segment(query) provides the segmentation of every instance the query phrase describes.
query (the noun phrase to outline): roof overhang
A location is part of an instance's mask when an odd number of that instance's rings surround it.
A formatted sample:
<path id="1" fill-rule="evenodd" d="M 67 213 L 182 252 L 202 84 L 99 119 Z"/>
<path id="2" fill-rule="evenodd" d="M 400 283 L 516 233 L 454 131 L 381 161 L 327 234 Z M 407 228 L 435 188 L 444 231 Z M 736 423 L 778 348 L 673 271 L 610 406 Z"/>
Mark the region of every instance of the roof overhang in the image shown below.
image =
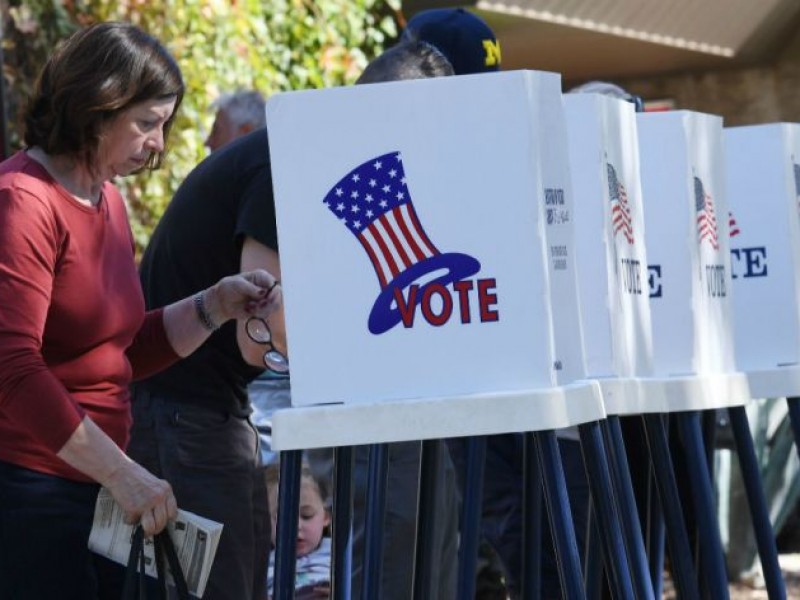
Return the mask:
<path id="1" fill-rule="evenodd" d="M 461 5 L 475 10 L 485 18 L 501 41 L 504 69 L 529 68 L 561 72 L 567 81 L 593 78 L 621 78 L 742 66 L 771 60 L 800 26 L 800 2 L 793 0 L 478 0 L 471 2 L 410 0 L 403 3 L 406 16 L 425 8 Z"/>

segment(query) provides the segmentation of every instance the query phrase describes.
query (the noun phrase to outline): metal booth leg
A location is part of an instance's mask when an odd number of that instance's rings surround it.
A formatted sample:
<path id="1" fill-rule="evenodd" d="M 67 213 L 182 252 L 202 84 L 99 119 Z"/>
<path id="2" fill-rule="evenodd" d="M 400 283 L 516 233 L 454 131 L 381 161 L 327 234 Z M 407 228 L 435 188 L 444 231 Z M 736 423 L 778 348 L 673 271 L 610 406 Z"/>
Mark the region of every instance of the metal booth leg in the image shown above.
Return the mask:
<path id="1" fill-rule="evenodd" d="M 545 498 L 557 560 L 563 598 L 570 600 L 576 600 L 585 598 L 581 578 L 581 569 L 574 527 L 570 511 L 564 474 L 555 433 L 551 431 L 533 433 L 543 479 Z"/>
<path id="2" fill-rule="evenodd" d="M 424 440 L 422 444 L 420 472 L 418 512 L 415 555 L 415 565 L 413 581 L 413 599 L 418 600 L 427 600 L 434 597 L 435 593 L 432 587 L 436 565 L 436 560 L 433 555 L 435 530 L 437 526 L 436 511 L 436 496 L 443 491 L 437 489 L 437 476 L 441 471 L 443 460 L 444 442 L 440 440 Z"/>
<path id="3" fill-rule="evenodd" d="M 713 498 L 713 492 L 702 434 L 699 412 L 678 413 L 677 420 L 680 437 L 687 456 L 686 465 L 694 507 L 701 553 L 701 564 L 706 576 L 709 593 L 716 600 L 727 600 L 729 593 L 724 556 Z"/>
<path id="4" fill-rule="evenodd" d="M 587 475 L 591 491 L 591 499 L 597 518 L 597 524 L 600 531 L 605 563 L 608 574 L 613 597 L 620 599 L 634 599 L 634 594 L 631 582 L 631 575 L 627 560 L 625 548 L 614 495 L 612 483 L 600 426 L 597 421 L 578 426 Z"/>
<path id="5" fill-rule="evenodd" d="M 460 521 L 461 525 L 459 549 L 458 578 L 457 587 L 458 593 L 457 597 L 470 599 L 475 597 L 475 582 L 478 551 L 480 539 L 480 526 L 482 507 L 482 495 L 487 441 L 485 436 L 477 436 L 466 439 L 464 486 Z"/>
<path id="6" fill-rule="evenodd" d="M 353 511 L 353 480 L 354 452 L 352 447 L 340 447 L 334 449 L 333 510 L 332 533 L 331 586 L 331 600 L 351 600 L 351 590 L 353 537 L 352 521 Z"/>
<path id="7" fill-rule="evenodd" d="M 692 562 L 692 553 L 682 509 L 670 453 L 666 430 L 662 416 L 658 414 L 643 415 L 648 447 L 653 466 L 653 471 L 665 524 L 672 571 L 680 599 L 700 600 L 698 582 Z"/>
<path id="8" fill-rule="evenodd" d="M 631 565 L 631 571 L 637 599 L 655 599 L 651 581 L 648 561 L 635 497 L 619 417 L 611 415 L 603 424 L 604 432 L 610 457 L 610 470 L 620 512 L 620 519 L 626 548 Z"/>
<path id="9" fill-rule="evenodd" d="M 541 593 L 542 549 L 542 476 L 536 454 L 536 447 L 534 434 L 525 432 L 523 439 L 523 526 L 522 549 L 521 600 L 539 600 Z"/>
<path id="10" fill-rule="evenodd" d="M 737 453 L 750 508 L 758 549 L 769 597 L 772 600 L 786 598 L 786 590 L 778 560 L 777 548 L 767 506 L 746 412 L 744 407 L 730 407 L 728 411 L 734 436 Z"/>
<path id="11" fill-rule="evenodd" d="M 590 511 L 587 532 L 587 549 L 585 571 L 585 577 L 586 597 L 590 600 L 600 600 L 603 596 L 606 581 L 605 572 L 603 565 L 603 552 L 601 540 L 601 535 L 598 526 L 596 513 L 593 506 L 590 506 Z"/>
<path id="12" fill-rule="evenodd" d="M 362 600 L 373 600 L 379 597 L 383 550 L 383 537 L 384 529 L 383 524 L 385 512 L 388 468 L 388 446 L 384 444 L 372 444 L 369 449 L 367 493 L 365 512 L 364 550 L 361 594 Z"/>
<path id="13" fill-rule="evenodd" d="M 663 579 L 666 530 L 662 511 L 656 487 L 655 475 L 651 463 L 647 489 L 647 543 L 650 573 L 654 596 L 658 598 L 663 598 Z"/>
<path id="14" fill-rule="evenodd" d="M 302 461 L 302 450 L 294 450 L 280 453 L 280 478 L 277 521 L 274 580 L 273 600 L 290 600 L 294 599 L 296 560 L 296 545 L 300 498 L 300 485 Z"/>

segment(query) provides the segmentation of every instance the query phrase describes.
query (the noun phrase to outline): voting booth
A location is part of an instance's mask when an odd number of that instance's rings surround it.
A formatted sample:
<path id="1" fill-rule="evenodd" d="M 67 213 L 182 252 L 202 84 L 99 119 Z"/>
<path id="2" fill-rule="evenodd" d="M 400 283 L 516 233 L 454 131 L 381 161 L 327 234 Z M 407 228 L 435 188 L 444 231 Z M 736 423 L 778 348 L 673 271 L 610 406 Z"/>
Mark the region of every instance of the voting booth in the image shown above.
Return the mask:
<path id="1" fill-rule="evenodd" d="M 671 383 L 662 396 L 663 412 L 679 410 L 698 410 L 744 404 L 750 397 L 746 376 L 736 371 L 731 298 L 731 271 L 728 228 L 728 210 L 725 191 L 722 121 L 720 117 L 688 111 L 637 114 L 640 154 L 640 167 L 644 208 L 653 336 L 653 371 L 655 377 Z"/>
<path id="2" fill-rule="evenodd" d="M 559 75 L 522 71 L 278 94 L 270 99 L 267 110 L 292 379 L 292 406 L 339 405 L 317 413 L 334 419 L 346 414 L 370 415 L 371 424 L 387 419 L 379 441 L 558 428 L 603 417 L 598 389 L 585 383 L 566 391 L 562 384 L 580 378 L 584 371 L 576 297 L 569 182 Z M 304 413 L 281 411 L 274 418 L 274 444 L 281 450 L 299 430 L 280 422 Z M 307 445 L 335 445 L 336 426 L 314 428 L 319 438 L 303 440 Z M 460 404 L 458 413 L 439 420 L 424 407 Z M 359 443 L 358 430 L 352 430 L 347 444 Z M 415 437 L 404 438 L 406 420 Z M 397 404 L 403 420 L 391 412 Z"/>
<path id="3" fill-rule="evenodd" d="M 658 564 L 659 533 L 648 525 L 647 536 L 652 553 L 648 559 L 627 457 L 632 451 L 637 461 L 645 460 L 653 464 L 661 505 L 666 508 L 664 521 L 669 523 L 674 579 L 680 595 L 691 597 L 691 590 L 696 585 L 692 565 L 685 559 L 692 554 L 676 508 L 680 505 L 677 488 L 671 479 L 666 436 L 659 416 L 631 422 L 647 429 L 648 446 L 635 448 L 625 445 L 619 416 L 663 411 L 668 383 L 652 377 L 652 331 L 647 276 L 647 260 L 635 108 L 632 103 L 605 95 L 580 93 L 564 95 L 576 209 L 575 227 L 576 251 L 580 285 L 581 316 L 588 377 L 600 383 L 608 419 L 600 425 L 608 448 L 609 463 L 619 512 L 623 543 L 636 597 L 653 598 L 660 590 L 651 580 L 650 567 Z M 600 538 L 607 544 L 608 530 Z M 583 450 L 588 463 L 592 455 Z"/>
<path id="4" fill-rule="evenodd" d="M 267 110 L 292 387 L 292 406 L 273 415 L 273 447 L 295 462 L 296 450 L 518 432 L 542 432 L 541 462 L 547 470 L 545 492 L 558 533 L 568 539 L 573 526 L 561 498 L 566 494 L 553 430 L 603 419 L 605 414 L 598 384 L 579 380 L 585 374 L 576 288 L 572 204 L 560 78 L 557 74 L 519 71 L 421 80 L 279 94 L 269 99 Z M 564 540 L 557 550 L 572 585 L 580 587 L 580 565 Z M 279 555 L 291 553 L 283 542 Z"/>
<path id="5" fill-rule="evenodd" d="M 725 128 L 731 254 L 737 365 L 747 373 L 753 397 L 800 396 L 800 125 L 787 123 Z"/>
<path id="6" fill-rule="evenodd" d="M 575 241 L 580 283 L 580 310 L 588 378 L 597 378 L 602 385 L 606 409 L 609 414 L 645 413 L 641 403 L 647 400 L 634 380 L 652 375 L 652 334 L 647 279 L 644 220 L 639 172 L 639 153 L 634 104 L 600 94 L 566 94 L 564 98 L 569 137 L 570 162 L 576 206 Z"/>
<path id="7" fill-rule="evenodd" d="M 729 217 L 726 190 L 722 119 L 716 116 L 686 111 L 637 115 L 645 215 L 654 353 L 654 380 L 646 392 L 664 404 L 663 412 L 680 412 L 675 419 L 685 457 L 684 465 L 689 482 L 702 558 L 700 562 L 710 597 L 726 597 L 728 583 L 720 534 L 713 500 L 712 477 L 706 460 L 694 460 L 708 452 L 701 430 L 700 413 L 706 409 L 727 408 L 742 473 L 765 578 L 771 597 L 785 597 L 777 552 L 745 410 L 751 395 L 746 375 L 736 370 L 733 328 Z"/>

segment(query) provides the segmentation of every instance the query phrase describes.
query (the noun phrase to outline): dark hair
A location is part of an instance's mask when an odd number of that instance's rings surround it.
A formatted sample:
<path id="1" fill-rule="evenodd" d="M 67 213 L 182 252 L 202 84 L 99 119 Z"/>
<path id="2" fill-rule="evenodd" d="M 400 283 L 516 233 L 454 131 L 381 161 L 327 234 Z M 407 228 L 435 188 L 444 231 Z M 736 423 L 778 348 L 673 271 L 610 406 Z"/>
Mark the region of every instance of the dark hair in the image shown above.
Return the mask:
<path id="1" fill-rule="evenodd" d="M 142 101 L 176 98 L 175 109 L 164 127 L 165 142 L 184 93 L 184 85 L 179 67 L 174 59 L 159 41 L 132 24 L 116 22 L 106 22 L 90 26 L 75 33 L 58 46 L 42 70 L 36 83 L 33 97 L 26 111 L 24 140 L 27 146 L 39 146 L 49 155 L 68 155 L 93 168 L 103 126 L 123 111 Z M 145 168 L 156 169 L 162 164 L 163 152 L 154 153 L 148 159 Z"/>
<path id="2" fill-rule="evenodd" d="M 369 63 L 357 81 L 356 84 L 383 82 L 436 77 L 453 75 L 454 71 L 452 66 L 445 56 L 431 44 L 418 40 L 406 40 L 390 48 Z"/>

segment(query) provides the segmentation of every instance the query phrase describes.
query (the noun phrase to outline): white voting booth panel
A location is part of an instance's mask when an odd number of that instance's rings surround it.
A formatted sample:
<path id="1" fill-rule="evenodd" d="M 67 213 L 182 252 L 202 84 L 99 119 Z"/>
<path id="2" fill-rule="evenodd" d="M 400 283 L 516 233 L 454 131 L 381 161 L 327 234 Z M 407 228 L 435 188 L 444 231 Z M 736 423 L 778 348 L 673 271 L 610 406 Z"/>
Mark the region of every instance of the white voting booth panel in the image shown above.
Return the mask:
<path id="1" fill-rule="evenodd" d="M 631 103 L 599 94 L 566 94 L 564 98 L 568 126 L 570 159 L 575 202 L 575 245 L 580 283 L 581 317 L 588 378 L 598 378 L 602 387 L 608 414 L 643 412 L 639 386 L 634 379 L 652 376 L 652 334 L 647 279 L 647 264 L 639 171 L 638 143 L 634 107 Z"/>
<path id="2" fill-rule="evenodd" d="M 750 400 L 746 376 L 736 371 L 731 300 L 731 278 L 728 227 L 728 212 L 725 191 L 722 119 L 716 116 L 686 111 L 637 114 L 640 154 L 640 165 L 650 278 L 655 378 L 669 379 L 680 393 L 666 392 L 663 398 L 667 410 L 694 410 L 742 404 Z"/>
<path id="3" fill-rule="evenodd" d="M 800 222 L 800 125 L 787 123 L 725 128 L 729 208 L 731 212 L 731 253 L 737 366 L 748 375 L 751 391 L 755 397 L 800 396 Z"/>
<path id="4" fill-rule="evenodd" d="M 576 299 L 550 298 L 566 286 L 572 264 L 565 160 L 554 165 L 549 148 L 565 144 L 559 75 L 549 73 L 511 72 L 287 93 L 271 97 L 267 110 L 292 380 L 292 408 L 274 414 L 276 449 L 330 444 L 337 434 L 349 445 L 355 443 L 352 417 L 364 425 L 361 443 L 554 428 L 602 418 L 603 410 L 597 386 L 565 386 L 560 373 L 582 373 L 582 355 L 556 342 L 565 333 L 553 327 L 553 316 Z M 319 424 L 303 426 L 307 406 L 342 403 L 312 411 L 347 427 L 347 432 L 328 431 L 322 443 Z M 564 246 L 554 256 L 549 245 Z"/>
<path id="5" fill-rule="evenodd" d="M 544 240 L 547 268 L 556 359 L 554 364 L 557 382 L 562 385 L 585 378 L 586 372 L 582 325 L 580 317 L 578 276 L 576 258 L 575 222 L 580 208 L 576 206 L 570 166 L 567 125 L 561 94 L 549 109 L 543 103 L 535 107 L 534 119 L 541 119 L 541 123 L 546 125 L 537 139 L 540 145 L 540 173 L 544 192 L 543 205 Z"/>

